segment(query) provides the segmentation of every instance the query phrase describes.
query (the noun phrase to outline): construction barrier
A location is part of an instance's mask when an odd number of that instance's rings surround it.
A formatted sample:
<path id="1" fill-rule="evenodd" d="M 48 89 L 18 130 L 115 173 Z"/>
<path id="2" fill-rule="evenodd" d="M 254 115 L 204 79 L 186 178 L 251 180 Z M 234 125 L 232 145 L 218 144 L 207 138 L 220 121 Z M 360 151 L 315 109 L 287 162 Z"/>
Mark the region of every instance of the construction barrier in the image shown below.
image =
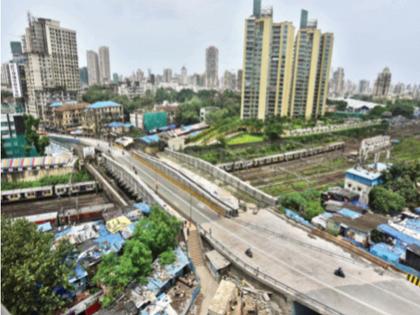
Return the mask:
<path id="1" fill-rule="evenodd" d="M 420 278 L 410 274 L 407 274 L 407 280 L 415 285 L 420 287 Z"/>

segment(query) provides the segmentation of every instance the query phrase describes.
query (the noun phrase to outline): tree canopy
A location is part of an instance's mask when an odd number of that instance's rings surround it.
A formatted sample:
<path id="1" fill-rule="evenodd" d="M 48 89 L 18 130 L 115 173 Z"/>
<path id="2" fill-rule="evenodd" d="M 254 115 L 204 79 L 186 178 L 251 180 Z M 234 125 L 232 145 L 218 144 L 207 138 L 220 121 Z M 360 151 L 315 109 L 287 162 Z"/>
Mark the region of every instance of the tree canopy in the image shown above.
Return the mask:
<path id="1" fill-rule="evenodd" d="M 152 270 L 152 261 L 158 257 L 161 264 L 168 264 L 173 262 L 175 257 L 173 251 L 177 243 L 177 237 L 180 230 L 180 225 L 179 221 L 162 210 L 159 206 L 153 205 L 150 216 L 142 219 L 137 223 L 134 234 L 130 240 L 125 243 L 122 255 L 119 256 L 114 253 L 109 254 L 104 257 L 99 265 L 98 270 L 93 279 L 95 283 L 105 286 L 105 294 L 102 303 L 106 307 L 118 296 L 131 281 L 135 281 L 143 283 Z"/>
<path id="2" fill-rule="evenodd" d="M 297 192 L 292 192 L 285 195 L 281 198 L 280 203 L 281 201 L 281 206 L 299 212 L 305 219 L 310 220 L 324 211 L 321 205 L 320 198 L 320 192 L 313 189 L 309 189 L 301 193 Z"/>
<path id="3" fill-rule="evenodd" d="M 49 144 L 49 138 L 44 136 L 39 137 L 38 131 L 40 120 L 35 118 L 30 115 L 24 115 L 25 133 L 26 144 L 25 149 L 27 156 L 34 145 L 39 155 L 45 155 L 45 149 Z"/>
<path id="4" fill-rule="evenodd" d="M 376 186 L 370 191 L 369 196 L 369 207 L 375 212 L 385 214 L 394 214 L 399 212 L 406 206 L 405 199 L 401 195 L 386 188 L 380 186 Z"/>
<path id="5" fill-rule="evenodd" d="M 1 300 L 12 314 L 51 314 L 56 310 L 65 305 L 66 301 L 54 292 L 59 288 L 68 286 L 68 279 L 71 274 L 70 266 L 64 263 L 65 259 L 73 249 L 68 242 L 62 242 L 52 251 L 54 235 L 50 233 L 38 232 L 36 225 L 23 219 L 12 220 L 8 218 L 1 217 L 1 271 L 2 275 L 1 284 L 2 291 Z"/>

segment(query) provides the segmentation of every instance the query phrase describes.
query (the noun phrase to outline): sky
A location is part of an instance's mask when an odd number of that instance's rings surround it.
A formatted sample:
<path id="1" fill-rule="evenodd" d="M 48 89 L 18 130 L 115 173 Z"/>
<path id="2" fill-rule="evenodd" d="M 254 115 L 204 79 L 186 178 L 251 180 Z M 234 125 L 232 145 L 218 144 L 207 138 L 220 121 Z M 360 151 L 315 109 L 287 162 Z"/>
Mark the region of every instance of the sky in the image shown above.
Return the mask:
<path id="1" fill-rule="evenodd" d="M 59 20 L 62 26 L 76 31 L 80 66 L 86 66 L 86 51 L 104 45 L 110 47 L 111 72 L 128 75 L 139 68 L 145 71 L 150 68 L 154 73 L 161 73 L 164 68 L 171 68 L 178 73 L 183 65 L 187 66 L 188 74 L 204 72 L 206 47 L 213 45 L 219 48 L 219 74 L 222 75 L 224 70 L 236 70 L 242 67 L 242 55 L 244 24 L 244 19 L 252 13 L 252 0 L 1 0 L 1 59 L 4 63 L 11 58 L 9 42 L 13 40 L 20 40 L 27 24 L 27 14 L 28 10 L 33 16 Z M 274 13 L 274 21 L 292 21 L 297 27 L 301 8 L 309 10 L 309 17 L 318 19 L 318 26 L 322 31 L 334 33 L 335 39 L 332 67 L 344 67 L 346 78 L 356 81 L 363 79 L 374 80 L 379 72 L 387 65 L 392 71 L 392 82 L 420 83 L 420 0 L 262 0 L 263 7 L 272 6 Z"/>

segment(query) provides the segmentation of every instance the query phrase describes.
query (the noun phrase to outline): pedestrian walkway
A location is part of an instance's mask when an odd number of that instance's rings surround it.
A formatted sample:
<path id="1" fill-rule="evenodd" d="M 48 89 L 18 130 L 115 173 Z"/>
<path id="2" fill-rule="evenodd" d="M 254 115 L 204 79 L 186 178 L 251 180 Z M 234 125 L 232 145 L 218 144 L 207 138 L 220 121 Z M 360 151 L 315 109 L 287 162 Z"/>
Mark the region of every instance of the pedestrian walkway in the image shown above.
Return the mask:
<path id="1" fill-rule="evenodd" d="M 208 308 L 213 297 L 217 289 L 218 285 L 217 281 L 212 276 L 204 263 L 202 246 L 199 232 L 195 225 L 188 223 L 187 227 L 187 231 L 188 238 L 187 242 L 189 255 L 195 267 L 195 269 L 200 279 L 201 289 L 200 295 L 197 299 L 196 304 L 196 314 L 200 314 L 204 315 L 207 314 Z"/>

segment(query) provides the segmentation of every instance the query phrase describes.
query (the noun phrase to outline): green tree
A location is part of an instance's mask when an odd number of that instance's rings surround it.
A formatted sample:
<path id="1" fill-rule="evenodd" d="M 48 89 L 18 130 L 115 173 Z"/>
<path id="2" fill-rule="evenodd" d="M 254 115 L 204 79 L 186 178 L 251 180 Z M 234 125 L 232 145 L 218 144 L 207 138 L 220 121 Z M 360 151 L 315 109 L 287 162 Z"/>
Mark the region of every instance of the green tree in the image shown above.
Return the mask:
<path id="1" fill-rule="evenodd" d="M 264 129 L 264 133 L 267 138 L 271 141 L 276 140 L 280 138 L 282 133 L 283 133 L 283 127 L 281 121 L 277 120 L 270 120 L 272 121 L 268 121 Z"/>
<path id="2" fill-rule="evenodd" d="M 1 284 L 2 291 L 1 302 L 14 314 L 50 314 L 64 306 L 67 302 L 55 293 L 54 289 L 60 287 L 68 287 L 68 279 L 71 274 L 70 266 L 64 263 L 65 259 L 72 250 L 72 246 L 66 242 L 61 242 L 52 250 L 54 234 L 39 232 L 35 224 L 22 219 L 12 220 L 8 218 L 2 217 L 1 222 L 1 271 L 2 275 Z"/>
<path id="3" fill-rule="evenodd" d="M 159 255 L 159 260 L 162 265 L 168 265 L 174 263 L 176 260 L 176 256 L 173 250 L 167 250 Z"/>
<path id="4" fill-rule="evenodd" d="M 203 105 L 203 104 L 199 97 L 195 96 L 193 98 L 186 102 L 178 106 L 176 116 L 176 122 L 179 124 L 190 124 L 199 122 L 199 113 L 200 109 Z"/>
<path id="5" fill-rule="evenodd" d="M 390 190 L 380 186 L 376 186 L 370 191 L 369 196 L 369 206 L 374 212 L 386 214 L 392 214 L 400 212 L 406 205 L 405 199 L 399 194 Z"/>
<path id="6" fill-rule="evenodd" d="M 30 115 L 24 115 L 25 133 L 25 138 L 27 143 L 25 147 L 25 152 L 27 156 L 34 145 L 34 147 L 40 155 L 45 155 L 45 148 L 49 145 L 49 141 L 48 137 L 43 137 L 45 136 L 40 137 L 38 133 L 39 123 L 41 122 L 37 119 Z"/>

